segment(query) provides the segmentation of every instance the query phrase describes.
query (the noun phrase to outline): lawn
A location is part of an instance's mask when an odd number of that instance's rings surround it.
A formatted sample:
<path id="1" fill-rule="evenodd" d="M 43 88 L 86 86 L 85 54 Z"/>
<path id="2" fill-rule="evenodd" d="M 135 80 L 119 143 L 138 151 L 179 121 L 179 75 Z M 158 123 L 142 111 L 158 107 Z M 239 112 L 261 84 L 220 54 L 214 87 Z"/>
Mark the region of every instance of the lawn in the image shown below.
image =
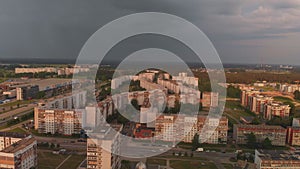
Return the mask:
<path id="1" fill-rule="evenodd" d="M 248 111 L 243 107 L 242 107 L 238 101 L 227 101 L 226 103 L 226 107 L 225 112 L 230 115 L 239 120 L 241 116 L 255 116 L 255 114 L 249 111 Z"/>
<path id="2" fill-rule="evenodd" d="M 38 151 L 38 164 L 37 168 L 42 169 L 54 169 L 66 158 L 67 158 L 68 155 L 59 155 L 53 154 L 49 152 L 44 152 Z M 70 167 L 69 169 L 71 169 Z"/>
<path id="3" fill-rule="evenodd" d="M 286 102 L 292 102 L 294 101 L 289 98 L 281 96 L 276 96 L 274 97 L 273 97 L 275 101 Z"/>
<path id="4" fill-rule="evenodd" d="M 25 134 L 26 132 L 24 130 L 18 127 L 18 128 L 13 129 L 6 132 L 11 132 Z"/>
<path id="5" fill-rule="evenodd" d="M 217 169 L 217 167 L 212 162 L 202 161 L 203 162 L 199 161 L 187 161 L 175 160 L 177 161 L 171 160 L 170 162 L 170 166 L 174 169 Z"/>
<path id="6" fill-rule="evenodd" d="M 166 164 L 166 160 L 160 159 L 158 159 L 148 158 L 147 161 L 148 164 L 155 164 L 163 166 L 167 165 Z"/>
<path id="7" fill-rule="evenodd" d="M 58 169 L 77 169 L 77 168 L 86 157 L 87 156 L 73 155 Z"/>

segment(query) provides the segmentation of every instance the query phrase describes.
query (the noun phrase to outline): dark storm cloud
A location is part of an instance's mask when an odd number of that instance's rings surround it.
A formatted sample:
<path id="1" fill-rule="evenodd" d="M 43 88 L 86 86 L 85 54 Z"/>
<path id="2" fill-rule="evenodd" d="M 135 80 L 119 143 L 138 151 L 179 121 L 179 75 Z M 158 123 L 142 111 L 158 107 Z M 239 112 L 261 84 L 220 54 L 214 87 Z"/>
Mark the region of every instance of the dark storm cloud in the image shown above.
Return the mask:
<path id="1" fill-rule="evenodd" d="M 65 58 L 75 59 L 86 40 L 97 30 L 105 24 L 119 17 L 137 12 L 145 12 L 150 11 L 170 13 L 186 19 L 198 26 L 211 40 L 216 47 L 223 61 L 228 62 L 257 62 L 258 58 L 265 57 L 270 60 L 274 57 L 280 58 L 278 52 L 273 52 L 281 48 L 282 42 L 291 43 L 291 51 L 287 45 L 285 51 L 289 51 L 288 58 L 283 59 L 282 62 L 294 63 L 299 61 L 299 57 L 300 50 L 295 50 L 294 46 L 298 41 L 300 26 L 298 22 L 300 14 L 299 4 L 299 0 L 275 0 L 271 1 L 251 0 L 242 1 L 238 0 L 123 0 L 90 0 L 86 1 L 80 0 L 2 0 L 0 3 L 0 59 L 12 57 L 19 58 L 51 58 L 60 59 Z M 269 47 L 268 51 L 262 51 L 265 47 Z M 127 46 L 134 45 L 133 42 Z M 274 47 L 274 51 L 269 49 Z"/>

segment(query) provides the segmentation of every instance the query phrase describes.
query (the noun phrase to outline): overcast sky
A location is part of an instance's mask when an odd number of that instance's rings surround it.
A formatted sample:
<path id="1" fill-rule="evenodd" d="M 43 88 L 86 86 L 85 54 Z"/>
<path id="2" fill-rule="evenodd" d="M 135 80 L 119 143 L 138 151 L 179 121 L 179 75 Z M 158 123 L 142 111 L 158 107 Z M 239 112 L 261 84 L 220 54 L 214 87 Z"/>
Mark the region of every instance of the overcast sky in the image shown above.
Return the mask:
<path id="1" fill-rule="evenodd" d="M 209 38 L 215 46 L 221 58 L 224 63 L 264 63 L 287 64 L 300 64 L 300 0 L 244 0 L 0 0 L 0 59 L 9 58 L 30 58 L 75 59 L 83 45 L 92 34 L 107 23 L 122 16 L 138 12 L 161 12 L 173 14 L 186 19 L 198 26 Z"/>

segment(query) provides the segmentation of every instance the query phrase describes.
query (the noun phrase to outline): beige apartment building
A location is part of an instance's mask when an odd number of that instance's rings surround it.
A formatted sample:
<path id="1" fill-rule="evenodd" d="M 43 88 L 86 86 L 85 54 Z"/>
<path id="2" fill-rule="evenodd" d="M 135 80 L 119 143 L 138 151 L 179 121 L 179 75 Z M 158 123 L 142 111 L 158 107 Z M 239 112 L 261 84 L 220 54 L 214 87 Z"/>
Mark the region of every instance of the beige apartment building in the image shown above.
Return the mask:
<path id="1" fill-rule="evenodd" d="M 1 143 L 4 142 L 6 146 L 4 148 L 0 148 L 0 168 L 3 169 L 31 169 L 36 167 L 37 165 L 37 143 L 36 139 L 29 135 L 30 136 L 25 136 L 25 134 L 22 138 L 19 136 L 14 135 L 11 133 L 1 133 L 0 138 Z"/>
<path id="2" fill-rule="evenodd" d="M 255 135 L 258 142 L 261 142 L 267 138 L 268 138 L 272 141 L 272 145 L 280 146 L 284 146 L 285 145 L 286 137 L 286 129 L 280 126 L 262 125 L 249 125 L 239 124 L 235 124 L 233 130 L 233 138 L 236 142 L 236 144 L 246 144 L 247 142 L 247 135 L 252 133 Z"/>
<path id="3" fill-rule="evenodd" d="M 40 133 L 62 134 L 65 135 L 80 134 L 80 132 L 82 128 L 82 121 L 83 111 L 85 110 L 75 110 L 53 109 L 48 109 L 36 107 L 34 110 L 34 115 L 35 129 Z"/>
<path id="4" fill-rule="evenodd" d="M 107 127 L 109 126 L 104 126 L 100 127 L 101 131 L 100 129 L 91 133 L 89 133 L 90 138 L 88 138 L 87 143 L 87 169 L 120 169 L 121 167 L 121 161 L 119 155 L 118 155 L 120 151 L 120 137 L 119 132 L 114 132 L 109 130 L 121 131 L 123 126 L 119 125 L 114 125 L 116 126 L 112 126 L 113 128 Z"/>

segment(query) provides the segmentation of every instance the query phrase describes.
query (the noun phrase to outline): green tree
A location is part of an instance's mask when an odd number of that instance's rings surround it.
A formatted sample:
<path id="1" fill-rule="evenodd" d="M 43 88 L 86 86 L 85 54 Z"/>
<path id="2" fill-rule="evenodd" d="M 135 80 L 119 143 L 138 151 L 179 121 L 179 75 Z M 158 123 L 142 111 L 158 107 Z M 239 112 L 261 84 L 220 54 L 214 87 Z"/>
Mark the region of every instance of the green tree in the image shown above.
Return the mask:
<path id="1" fill-rule="evenodd" d="M 194 136 L 194 137 L 192 141 L 192 151 L 194 151 L 200 146 L 199 139 L 199 135 L 196 133 Z"/>
<path id="2" fill-rule="evenodd" d="M 256 146 L 256 137 L 254 133 L 251 133 L 246 135 L 247 139 L 247 141 L 246 145 L 250 148 L 255 148 Z"/>
<path id="3" fill-rule="evenodd" d="M 122 160 L 121 163 L 121 169 L 131 169 L 130 162 L 127 160 Z"/>
<path id="4" fill-rule="evenodd" d="M 294 93 L 294 98 L 298 100 L 300 100 L 300 91 L 298 90 L 297 89 Z"/>
<path id="5" fill-rule="evenodd" d="M 136 110 L 140 110 L 140 107 L 138 103 L 137 99 L 133 99 L 131 100 L 131 104 Z"/>
<path id="6" fill-rule="evenodd" d="M 238 88 L 234 88 L 236 87 L 230 85 L 229 87 L 228 85 L 227 92 L 227 97 L 234 98 L 240 98 L 241 92 L 242 91 Z"/>
<path id="7" fill-rule="evenodd" d="M 270 149 L 274 146 L 272 146 L 272 141 L 267 137 L 262 143 L 263 148 L 266 149 Z"/>

